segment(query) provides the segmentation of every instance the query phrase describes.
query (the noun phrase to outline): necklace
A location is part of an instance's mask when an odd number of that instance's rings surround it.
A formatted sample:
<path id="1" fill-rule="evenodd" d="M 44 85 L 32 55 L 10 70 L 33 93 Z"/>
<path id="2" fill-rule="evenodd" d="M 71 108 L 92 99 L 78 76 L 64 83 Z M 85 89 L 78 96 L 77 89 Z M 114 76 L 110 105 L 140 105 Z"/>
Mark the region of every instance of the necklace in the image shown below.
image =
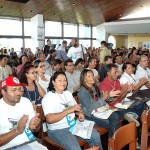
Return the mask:
<path id="1" fill-rule="evenodd" d="M 30 101 L 32 102 L 32 100 L 30 96 L 29 91 L 27 88 L 28 87 L 26 87 L 28 95 Z M 35 87 L 34 90 L 34 100 L 36 103 L 36 96 Z"/>
<path id="2" fill-rule="evenodd" d="M 63 91 L 63 95 L 65 99 L 62 98 L 59 93 L 56 92 L 59 97 L 63 102 L 64 103 L 61 103 L 64 107 L 65 105 L 65 109 L 66 108 L 69 106 L 65 95 Z"/>

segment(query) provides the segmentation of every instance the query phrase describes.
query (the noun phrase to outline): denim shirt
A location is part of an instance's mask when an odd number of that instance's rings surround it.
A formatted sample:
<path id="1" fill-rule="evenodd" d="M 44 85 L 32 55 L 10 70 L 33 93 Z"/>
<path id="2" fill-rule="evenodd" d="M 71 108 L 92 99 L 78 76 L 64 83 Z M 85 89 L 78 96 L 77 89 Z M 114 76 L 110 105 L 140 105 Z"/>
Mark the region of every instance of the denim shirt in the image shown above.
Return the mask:
<path id="1" fill-rule="evenodd" d="M 100 98 L 99 96 L 97 101 L 94 101 L 94 100 L 91 96 L 87 89 L 86 88 L 82 86 L 79 91 L 78 94 L 79 101 L 81 105 L 83 112 L 85 115 L 90 117 L 92 114 L 91 114 L 93 110 L 95 110 L 100 107 L 105 105 L 106 103 L 102 100 L 101 96 Z"/>

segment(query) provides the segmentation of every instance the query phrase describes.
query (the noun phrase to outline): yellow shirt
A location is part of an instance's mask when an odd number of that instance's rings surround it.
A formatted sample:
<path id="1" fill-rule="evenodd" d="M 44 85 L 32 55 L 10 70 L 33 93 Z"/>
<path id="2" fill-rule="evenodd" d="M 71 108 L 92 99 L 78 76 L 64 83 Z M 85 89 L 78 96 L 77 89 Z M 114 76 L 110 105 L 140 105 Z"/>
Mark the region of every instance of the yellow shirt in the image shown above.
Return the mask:
<path id="1" fill-rule="evenodd" d="M 109 55 L 110 57 L 111 55 L 111 51 L 106 47 L 105 47 L 101 50 L 100 55 L 100 63 L 103 63 L 104 65 L 104 60 L 105 56 Z"/>

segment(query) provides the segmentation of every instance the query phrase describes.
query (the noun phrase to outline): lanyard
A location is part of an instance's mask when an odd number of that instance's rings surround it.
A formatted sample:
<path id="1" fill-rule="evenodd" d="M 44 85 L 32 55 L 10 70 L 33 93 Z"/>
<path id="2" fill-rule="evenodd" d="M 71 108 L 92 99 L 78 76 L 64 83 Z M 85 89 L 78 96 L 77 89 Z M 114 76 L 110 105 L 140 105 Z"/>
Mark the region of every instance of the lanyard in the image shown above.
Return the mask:
<path id="1" fill-rule="evenodd" d="M 29 99 L 32 103 L 32 100 L 29 93 L 28 89 L 26 87 L 29 98 Z M 36 102 L 36 97 L 35 86 L 34 89 L 34 98 L 35 100 L 34 101 Z"/>
<path id="2" fill-rule="evenodd" d="M 63 91 L 63 95 L 65 99 L 64 99 L 60 96 L 61 95 L 56 92 L 59 97 L 63 102 L 64 103 L 60 103 L 64 106 L 66 107 L 64 108 L 68 108 L 69 106 L 69 104 L 68 103 L 65 95 Z"/>

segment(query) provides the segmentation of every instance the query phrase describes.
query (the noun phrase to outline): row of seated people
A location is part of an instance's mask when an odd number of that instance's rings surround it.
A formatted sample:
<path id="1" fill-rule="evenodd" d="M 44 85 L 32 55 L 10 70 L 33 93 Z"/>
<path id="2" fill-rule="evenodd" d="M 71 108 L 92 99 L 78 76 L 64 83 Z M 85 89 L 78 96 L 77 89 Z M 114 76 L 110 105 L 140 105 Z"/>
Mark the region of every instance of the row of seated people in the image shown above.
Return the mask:
<path id="1" fill-rule="evenodd" d="M 49 92 L 46 94 L 42 100 L 42 106 L 46 119 L 48 126 L 48 134 L 50 138 L 67 149 L 81 149 L 74 135 L 69 132 L 69 128 L 74 121 L 75 113 L 82 122 L 86 117 L 86 119 L 95 121 L 96 125 L 110 129 L 109 137 L 112 137 L 114 133 L 119 127 L 120 118 L 125 119 L 136 122 L 138 127 L 138 121 L 136 119 L 129 116 L 125 117 L 128 112 L 132 112 L 136 114 L 139 118 L 146 107 L 146 103 L 141 103 L 134 108 L 125 110 L 120 110 L 115 112 L 107 119 L 101 119 L 95 117 L 93 111 L 109 102 L 108 105 L 113 108 L 115 102 L 120 100 L 125 97 L 125 93 L 129 93 L 128 86 L 124 86 L 123 90 L 119 89 L 121 87 L 117 78 L 117 67 L 113 64 L 109 64 L 111 65 L 107 65 L 107 71 L 108 79 L 112 79 L 112 83 L 105 83 L 105 79 L 100 85 L 103 94 L 101 96 L 99 89 L 95 83 L 94 73 L 90 69 L 86 69 L 82 71 L 80 77 L 81 87 L 78 93 L 79 100 L 82 105 L 76 103 L 71 93 L 66 90 L 68 82 L 67 81 L 67 75 L 63 72 L 55 72 L 52 76 L 48 88 Z M 38 129 L 40 122 L 38 118 L 39 114 L 35 115 L 35 113 L 29 100 L 21 96 L 22 88 L 19 86 L 24 85 L 19 83 L 18 79 L 14 77 L 8 77 L 6 80 L 2 81 L 2 90 L 3 98 L 0 102 L 1 102 L 1 113 L 6 112 L 1 118 L 1 145 L 5 145 L 1 148 L 6 148 L 14 146 L 15 143 L 20 144 L 28 139 L 24 137 L 24 141 L 19 138 L 21 136 L 25 136 L 24 128 L 29 126 L 29 129 L 33 131 Z M 102 149 L 101 141 L 98 132 L 95 130 L 93 130 L 90 140 L 86 140 L 90 146 L 97 145 Z M 25 76 L 30 77 L 28 80 L 28 85 L 32 83 L 31 80 L 36 80 L 36 73 L 35 68 L 30 64 L 29 71 L 25 72 Z M 40 87 L 39 83 L 36 81 L 34 86 Z M 72 118 L 69 122 L 67 118 Z M 37 96 L 34 89 L 35 96 Z M 103 87 L 103 84 L 107 84 Z M 4 111 L 8 109 L 8 112 Z M 24 86 L 28 88 L 25 84 Z M 65 135 L 63 139 L 61 138 Z M 108 89 L 105 88 L 108 86 Z M 23 114 L 26 112 L 26 115 Z"/>

